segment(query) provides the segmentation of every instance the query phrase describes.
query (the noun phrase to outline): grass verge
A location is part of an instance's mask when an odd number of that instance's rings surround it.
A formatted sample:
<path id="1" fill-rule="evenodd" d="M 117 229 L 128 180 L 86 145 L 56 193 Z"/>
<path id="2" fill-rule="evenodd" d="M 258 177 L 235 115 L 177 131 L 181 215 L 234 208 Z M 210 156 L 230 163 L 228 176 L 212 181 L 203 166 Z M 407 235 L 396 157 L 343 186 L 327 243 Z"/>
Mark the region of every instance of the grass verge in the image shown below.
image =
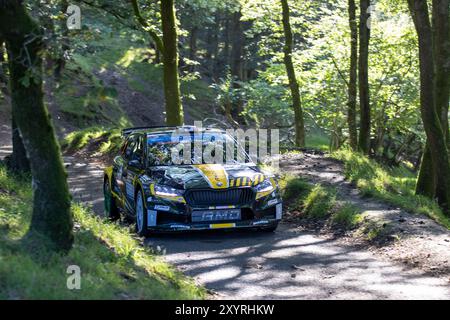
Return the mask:
<path id="1" fill-rule="evenodd" d="M 450 218 L 444 215 L 436 202 L 426 197 L 415 195 L 416 175 L 403 166 L 390 168 L 383 166 L 368 158 L 358 153 L 353 152 L 347 149 L 342 149 L 331 154 L 331 156 L 336 159 L 341 160 L 344 164 L 344 173 L 347 179 L 351 180 L 362 191 L 363 195 L 379 199 L 412 213 L 425 214 L 450 230 Z"/>
<path id="2" fill-rule="evenodd" d="M 205 295 L 205 290 L 166 263 L 161 258 L 142 246 L 128 229 L 95 216 L 89 210 L 78 205 L 73 205 L 75 224 L 75 242 L 72 250 L 65 256 L 47 252 L 44 247 L 35 246 L 32 254 L 27 248 L 22 240 L 27 231 L 31 217 L 32 197 L 31 185 L 29 179 L 12 175 L 0 164 L 0 299 L 202 299 Z M 81 274 L 81 290 L 68 290 L 67 285 L 68 275 L 67 268 L 72 265 L 80 266 Z"/>

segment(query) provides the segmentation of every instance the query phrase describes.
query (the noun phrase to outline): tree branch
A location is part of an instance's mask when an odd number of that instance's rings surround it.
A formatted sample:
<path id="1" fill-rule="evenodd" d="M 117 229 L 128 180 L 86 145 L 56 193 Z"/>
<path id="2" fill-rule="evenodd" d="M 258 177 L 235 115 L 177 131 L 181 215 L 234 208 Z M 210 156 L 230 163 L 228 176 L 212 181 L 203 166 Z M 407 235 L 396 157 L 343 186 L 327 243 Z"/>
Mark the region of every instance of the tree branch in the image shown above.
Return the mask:
<path id="1" fill-rule="evenodd" d="M 130 0 L 130 2 L 133 8 L 134 14 L 139 23 L 148 34 L 150 35 L 154 42 L 157 48 L 160 52 L 163 56 L 164 54 L 164 47 L 163 42 L 159 36 L 154 31 L 150 29 L 150 26 L 143 16 L 141 15 L 139 7 L 137 0 Z"/>

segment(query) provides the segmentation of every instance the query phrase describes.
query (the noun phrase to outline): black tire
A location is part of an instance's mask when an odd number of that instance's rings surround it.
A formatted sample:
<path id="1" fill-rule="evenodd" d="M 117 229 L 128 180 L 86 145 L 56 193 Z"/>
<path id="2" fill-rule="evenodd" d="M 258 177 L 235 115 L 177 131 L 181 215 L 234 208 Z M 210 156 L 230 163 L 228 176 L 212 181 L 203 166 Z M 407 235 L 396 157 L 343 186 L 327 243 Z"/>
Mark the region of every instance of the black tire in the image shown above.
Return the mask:
<path id="1" fill-rule="evenodd" d="M 145 197 L 142 191 L 143 190 L 138 190 L 138 191 L 135 198 L 135 208 L 136 218 L 135 229 L 137 234 L 142 237 L 146 237 L 150 234 L 147 228 L 147 218 L 145 201 Z"/>
<path id="2" fill-rule="evenodd" d="M 263 228 L 261 228 L 261 231 L 265 232 L 270 233 L 274 232 L 278 227 L 278 222 L 274 225 L 269 227 Z"/>
<path id="3" fill-rule="evenodd" d="M 116 221 L 116 220 L 120 219 L 120 212 L 118 207 L 117 206 L 116 201 L 112 193 L 110 186 L 109 180 L 105 178 L 104 185 L 104 206 L 105 212 L 108 218 L 112 221 Z"/>

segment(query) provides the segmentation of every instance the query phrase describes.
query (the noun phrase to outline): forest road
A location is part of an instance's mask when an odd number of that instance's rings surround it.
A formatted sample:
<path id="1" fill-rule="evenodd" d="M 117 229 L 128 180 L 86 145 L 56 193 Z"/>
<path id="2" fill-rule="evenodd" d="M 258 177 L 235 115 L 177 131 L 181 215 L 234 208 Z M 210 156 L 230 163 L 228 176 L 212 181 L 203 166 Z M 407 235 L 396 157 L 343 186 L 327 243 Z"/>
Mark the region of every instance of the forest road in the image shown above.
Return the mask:
<path id="1" fill-rule="evenodd" d="M 341 242 L 302 231 L 300 227 L 290 223 L 282 222 L 275 233 L 267 233 L 254 231 L 186 233 L 153 235 L 145 240 L 145 244 L 163 253 L 166 260 L 213 292 L 210 298 L 217 299 L 450 299 L 450 286 L 448 280 L 427 276 L 416 270 L 407 270 L 403 265 L 391 262 L 369 251 L 342 244 Z M 102 179 L 101 165 L 92 162 L 86 163 L 69 158 L 64 159 L 70 163 L 68 167 L 70 187 L 75 200 L 79 200 L 93 206 L 94 212 L 103 216 Z"/>
<path id="2" fill-rule="evenodd" d="M 418 271 L 405 269 L 402 265 L 390 262 L 372 253 L 303 231 L 296 224 L 282 223 L 275 233 L 266 233 L 253 231 L 243 232 L 219 232 L 154 235 L 145 240 L 145 245 L 161 249 L 166 260 L 213 292 L 210 298 L 217 299 L 450 299 L 450 288 L 448 280 L 427 276 Z M 103 215 L 102 196 L 102 165 L 94 162 L 65 157 L 69 178 L 70 189 L 75 200 L 92 206 L 96 214 Z M 6 129 L 0 137 L 5 137 L 0 143 L 0 149 L 4 151 L 3 156 L 11 149 Z"/>

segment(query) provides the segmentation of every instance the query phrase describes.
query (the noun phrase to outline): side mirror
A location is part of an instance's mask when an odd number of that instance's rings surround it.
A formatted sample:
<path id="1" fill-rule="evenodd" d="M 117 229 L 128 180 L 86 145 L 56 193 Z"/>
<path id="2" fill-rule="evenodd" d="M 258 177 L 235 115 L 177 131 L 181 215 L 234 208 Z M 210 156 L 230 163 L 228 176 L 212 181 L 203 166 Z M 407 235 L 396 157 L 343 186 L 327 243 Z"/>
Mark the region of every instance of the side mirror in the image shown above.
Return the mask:
<path id="1" fill-rule="evenodd" d="M 142 166 L 139 160 L 132 160 L 128 162 L 128 166 L 132 168 L 138 169 L 142 169 Z"/>

